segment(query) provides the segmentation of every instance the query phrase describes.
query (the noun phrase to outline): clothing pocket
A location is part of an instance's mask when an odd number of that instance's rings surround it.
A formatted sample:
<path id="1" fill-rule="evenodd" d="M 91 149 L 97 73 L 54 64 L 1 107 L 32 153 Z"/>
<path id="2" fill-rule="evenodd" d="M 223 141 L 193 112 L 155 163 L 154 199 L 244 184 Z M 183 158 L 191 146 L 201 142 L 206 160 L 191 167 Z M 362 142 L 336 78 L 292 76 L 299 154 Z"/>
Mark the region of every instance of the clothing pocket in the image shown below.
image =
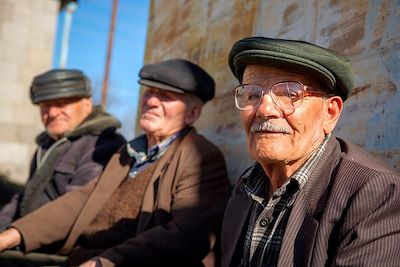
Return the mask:
<path id="1" fill-rule="evenodd" d="M 76 171 L 75 169 L 75 165 L 69 162 L 68 162 L 63 161 L 59 162 L 55 168 L 53 173 L 53 177 L 51 181 L 46 189 L 46 191 L 52 199 L 54 199 L 67 192 L 71 190 L 69 188 L 74 176 Z"/>

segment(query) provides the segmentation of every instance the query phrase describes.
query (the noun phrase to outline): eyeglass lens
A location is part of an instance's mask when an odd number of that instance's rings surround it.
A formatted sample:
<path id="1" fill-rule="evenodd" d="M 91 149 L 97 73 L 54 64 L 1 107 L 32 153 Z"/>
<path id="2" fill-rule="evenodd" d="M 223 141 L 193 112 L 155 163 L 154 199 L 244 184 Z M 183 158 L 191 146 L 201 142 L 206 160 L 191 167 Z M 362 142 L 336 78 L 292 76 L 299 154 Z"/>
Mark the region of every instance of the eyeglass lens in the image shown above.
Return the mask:
<path id="1" fill-rule="evenodd" d="M 281 82 L 283 83 L 278 83 L 272 86 L 269 91 L 270 95 L 277 106 L 284 109 L 294 109 L 294 102 L 301 99 L 303 94 L 302 87 L 303 87 L 300 83 L 296 82 Z M 259 104 L 264 93 L 265 89 L 258 85 L 252 85 L 242 85 L 238 86 L 235 90 L 235 100 L 237 107 L 243 110 L 247 110 L 251 109 Z"/>

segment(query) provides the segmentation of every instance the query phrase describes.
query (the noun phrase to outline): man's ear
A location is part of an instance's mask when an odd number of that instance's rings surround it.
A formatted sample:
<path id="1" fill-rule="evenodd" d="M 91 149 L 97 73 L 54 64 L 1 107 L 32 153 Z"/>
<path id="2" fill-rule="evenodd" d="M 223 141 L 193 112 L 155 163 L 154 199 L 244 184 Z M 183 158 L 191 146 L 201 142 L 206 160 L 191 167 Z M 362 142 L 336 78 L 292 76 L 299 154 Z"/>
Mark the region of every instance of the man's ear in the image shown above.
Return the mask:
<path id="1" fill-rule="evenodd" d="M 338 96 L 334 96 L 325 100 L 325 108 L 324 106 L 325 116 L 323 125 L 323 129 L 326 135 L 332 133 L 333 129 L 334 129 L 340 117 L 340 115 L 343 109 L 343 100 Z"/>
<path id="2" fill-rule="evenodd" d="M 93 109 L 93 101 L 91 97 L 86 97 L 82 99 L 82 101 L 84 108 L 85 113 L 87 113 L 87 115 L 91 113 Z"/>
<path id="3" fill-rule="evenodd" d="M 202 106 L 195 106 L 189 110 L 188 111 L 186 115 L 185 120 L 186 125 L 191 125 L 200 117 L 201 113 Z"/>
<path id="4" fill-rule="evenodd" d="M 93 101 L 91 97 L 87 97 L 83 98 L 83 101 L 84 105 L 88 106 L 88 107 L 92 108 L 93 104 Z"/>

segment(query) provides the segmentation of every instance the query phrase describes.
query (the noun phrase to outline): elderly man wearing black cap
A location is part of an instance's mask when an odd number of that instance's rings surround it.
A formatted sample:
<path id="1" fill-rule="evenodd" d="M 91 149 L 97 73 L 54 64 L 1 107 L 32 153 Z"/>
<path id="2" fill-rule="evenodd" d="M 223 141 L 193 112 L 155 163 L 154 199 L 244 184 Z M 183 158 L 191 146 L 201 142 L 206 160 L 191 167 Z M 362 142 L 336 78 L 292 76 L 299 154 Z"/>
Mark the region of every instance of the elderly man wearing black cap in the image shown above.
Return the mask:
<path id="1" fill-rule="evenodd" d="M 118 120 L 106 113 L 99 107 L 93 107 L 91 96 L 92 91 L 89 79 L 80 70 L 60 69 L 46 72 L 34 78 L 32 84 L 30 92 L 32 102 L 40 107 L 41 118 L 46 130 L 38 136 L 37 141 L 38 147 L 31 163 L 29 179 L 22 193 L 15 195 L 10 203 L 6 205 L 0 213 L 0 228 L 4 229 L 14 220 L 29 213 L 65 193 L 81 186 L 99 175 L 110 158 L 126 140 L 114 131 L 121 126 Z"/>
<path id="2" fill-rule="evenodd" d="M 203 103 L 214 97 L 214 81 L 202 68 L 186 60 L 177 59 L 144 66 L 141 70 L 139 83 L 145 86 L 141 102 L 140 124 L 145 134 L 136 138 L 123 147 L 112 158 L 97 182 L 92 182 L 80 190 L 72 192 L 12 224 L 10 229 L 0 234 L 0 250 L 22 243 L 25 253 L 56 242 L 59 254 L 69 255 L 69 265 L 89 266 L 214 266 L 218 255 L 218 243 L 224 209 L 229 195 L 229 187 L 224 159 L 218 148 L 196 132 L 192 125 L 199 116 Z"/>
<path id="3" fill-rule="evenodd" d="M 248 152 L 256 162 L 241 176 L 229 201 L 224 218 L 222 234 L 222 266 L 398 266 L 400 259 L 400 178 L 398 173 L 381 163 L 366 152 L 352 144 L 336 137 L 332 133 L 342 111 L 343 103 L 351 92 L 353 84 L 350 63 L 347 59 L 319 46 L 299 41 L 253 37 L 242 39 L 234 44 L 229 56 L 229 66 L 240 83 L 234 91 L 235 104 L 239 111 L 247 139 Z"/>

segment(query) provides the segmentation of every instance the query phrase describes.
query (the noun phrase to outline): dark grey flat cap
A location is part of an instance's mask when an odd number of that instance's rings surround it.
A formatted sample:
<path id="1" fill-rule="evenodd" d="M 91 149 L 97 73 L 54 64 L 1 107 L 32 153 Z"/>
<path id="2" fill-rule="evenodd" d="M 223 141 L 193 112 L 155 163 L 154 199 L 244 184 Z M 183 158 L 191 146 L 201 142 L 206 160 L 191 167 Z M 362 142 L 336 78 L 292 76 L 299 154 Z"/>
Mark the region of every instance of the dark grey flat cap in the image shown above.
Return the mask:
<path id="1" fill-rule="evenodd" d="M 163 61 L 157 64 L 150 64 L 143 66 L 139 73 L 140 78 L 138 82 L 142 85 L 180 93 L 190 93 L 196 95 L 204 102 L 210 100 L 214 97 L 215 89 L 215 84 L 213 79 L 205 70 L 189 61 L 182 59 L 172 59 L 170 60 Z"/>
<path id="2" fill-rule="evenodd" d="M 82 72 L 78 70 L 70 69 L 56 69 L 54 70 L 48 71 L 35 77 L 33 80 L 30 90 L 31 99 L 34 104 L 49 100 L 72 97 L 88 97 L 92 95 L 92 89 L 90 81 L 86 75 Z"/>
<path id="3" fill-rule="evenodd" d="M 263 37 L 251 37 L 240 40 L 233 45 L 229 55 L 229 65 L 236 78 L 241 82 L 244 70 L 247 65 L 262 65 L 283 68 L 288 68 L 309 74 L 319 79 L 332 90 L 335 94 L 341 96 L 344 101 L 353 89 L 353 80 L 351 66 L 349 59 L 332 51 L 307 42 L 294 40 L 274 39 Z"/>

